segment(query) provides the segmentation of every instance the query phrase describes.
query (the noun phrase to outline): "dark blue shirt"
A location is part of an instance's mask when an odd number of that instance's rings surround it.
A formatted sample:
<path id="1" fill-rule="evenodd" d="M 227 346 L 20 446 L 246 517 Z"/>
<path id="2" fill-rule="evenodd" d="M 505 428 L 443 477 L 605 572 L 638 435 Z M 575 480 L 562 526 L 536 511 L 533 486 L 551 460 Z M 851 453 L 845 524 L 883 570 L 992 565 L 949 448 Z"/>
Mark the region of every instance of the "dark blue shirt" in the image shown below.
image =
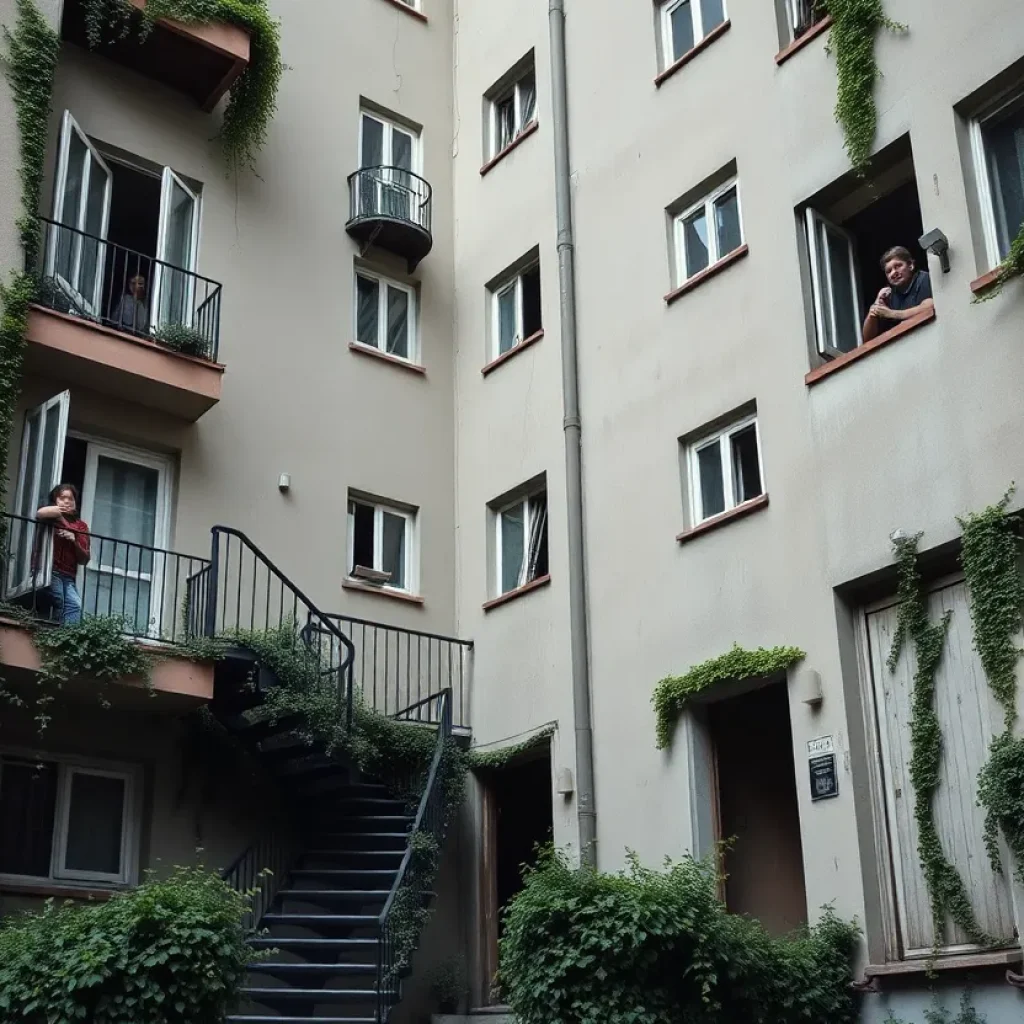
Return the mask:
<path id="1" fill-rule="evenodd" d="M 905 310 L 918 306 L 926 300 L 933 297 L 930 279 L 930 275 L 925 271 L 916 271 L 914 276 L 906 290 L 902 292 L 894 286 L 891 290 L 887 305 L 894 310 Z"/>

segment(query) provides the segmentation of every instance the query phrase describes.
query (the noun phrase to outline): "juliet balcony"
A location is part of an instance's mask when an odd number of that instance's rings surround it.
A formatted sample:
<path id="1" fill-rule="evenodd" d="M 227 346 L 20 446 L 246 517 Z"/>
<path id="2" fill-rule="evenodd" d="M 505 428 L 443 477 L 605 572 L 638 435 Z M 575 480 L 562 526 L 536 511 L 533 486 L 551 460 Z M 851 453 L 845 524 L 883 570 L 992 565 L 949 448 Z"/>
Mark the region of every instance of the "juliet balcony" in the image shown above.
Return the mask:
<path id="1" fill-rule="evenodd" d="M 427 181 L 411 171 L 396 166 L 371 166 L 362 168 L 349 176 L 350 209 L 345 231 L 365 249 L 377 246 L 405 259 L 411 272 L 432 249 L 432 189 Z"/>

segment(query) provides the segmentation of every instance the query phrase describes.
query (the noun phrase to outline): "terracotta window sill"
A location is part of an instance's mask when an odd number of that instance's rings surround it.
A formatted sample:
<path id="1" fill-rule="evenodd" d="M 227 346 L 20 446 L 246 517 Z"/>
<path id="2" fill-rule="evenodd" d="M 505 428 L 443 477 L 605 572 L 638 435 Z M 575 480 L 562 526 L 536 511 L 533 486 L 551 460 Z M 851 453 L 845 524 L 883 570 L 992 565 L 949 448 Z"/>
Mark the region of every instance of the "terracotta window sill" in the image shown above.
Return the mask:
<path id="1" fill-rule="evenodd" d="M 481 375 L 486 376 L 523 350 L 533 344 L 541 340 L 544 336 L 544 331 L 541 329 L 500 355 L 490 362 L 485 365 L 481 370 Z"/>
<path id="2" fill-rule="evenodd" d="M 520 132 L 518 136 L 481 167 L 480 174 L 482 176 L 486 175 L 494 166 L 500 162 L 520 145 L 529 137 L 537 131 L 539 127 L 539 122 L 535 119 Z"/>
<path id="3" fill-rule="evenodd" d="M 781 65 L 796 53 L 803 49 L 811 42 L 830 28 L 833 21 L 832 15 L 828 15 L 776 54 L 775 61 L 777 65 Z"/>
<path id="4" fill-rule="evenodd" d="M 656 76 L 654 80 L 655 87 L 660 88 L 662 84 L 724 34 L 731 26 L 731 21 L 726 20 L 714 28 L 699 42 Z"/>
<path id="5" fill-rule="evenodd" d="M 828 376 L 841 370 L 860 359 L 868 356 L 879 349 L 935 319 L 935 311 L 934 307 L 926 312 L 906 321 L 901 322 L 895 327 L 868 342 L 862 344 L 855 349 L 812 370 L 805 375 L 805 385 L 812 386 Z"/>
<path id="6" fill-rule="evenodd" d="M 420 375 L 426 375 L 426 367 L 381 351 L 369 345 L 359 342 L 350 342 L 349 347 L 351 351 L 383 361 Z"/>
<path id="7" fill-rule="evenodd" d="M 994 285 L 1000 277 L 1002 273 L 1002 267 L 998 266 L 979 277 L 970 283 L 970 290 L 976 295 L 984 292 Z"/>
<path id="8" fill-rule="evenodd" d="M 681 297 L 717 275 L 736 262 L 748 255 L 750 249 L 746 243 L 690 278 L 678 287 L 664 296 L 664 301 L 670 305 Z"/>
<path id="9" fill-rule="evenodd" d="M 345 579 L 342 583 L 343 590 L 359 592 L 422 606 L 425 602 L 422 596 L 408 593 L 385 587 L 377 587 L 359 582 L 351 579 Z"/>
<path id="10" fill-rule="evenodd" d="M 52 884 L 40 883 L 22 883 L 9 881 L 0 882 L 0 894 L 61 899 L 104 901 L 108 899 L 118 891 L 125 891 L 125 887 L 114 889 L 91 889 L 56 883 Z"/>
<path id="11" fill-rule="evenodd" d="M 744 517 L 768 506 L 769 502 L 769 495 L 765 493 L 759 496 L 718 515 L 708 519 L 678 534 L 676 539 L 679 544 L 685 544 L 705 534 Z"/>
<path id="12" fill-rule="evenodd" d="M 864 968 L 864 978 L 871 982 L 881 978 L 912 975 L 943 971 L 969 970 L 984 967 L 1005 967 L 1022 962 L 1022 952 L 1020 948 L 1013 948 L 1003 950 L 989 951 L 959 955 L 930 957 L 926 959 L 908 960 L 882 964 L 868 965 Z"/>
<path id="13" fill-rule="evenodd" d="M 399 0 L 385 0 L 392 5 L 400 9 L 412 17 L 425 23 L 428 21 L 427 16 L 422 12 Z"/>
<path id="14" fill-rule="evenodd" d="M 485 613 L 550 584 L 551 578 L 550 574 L 546 574 L 516 589 L 503 594 L 484 603 L 482 607 Z"/>

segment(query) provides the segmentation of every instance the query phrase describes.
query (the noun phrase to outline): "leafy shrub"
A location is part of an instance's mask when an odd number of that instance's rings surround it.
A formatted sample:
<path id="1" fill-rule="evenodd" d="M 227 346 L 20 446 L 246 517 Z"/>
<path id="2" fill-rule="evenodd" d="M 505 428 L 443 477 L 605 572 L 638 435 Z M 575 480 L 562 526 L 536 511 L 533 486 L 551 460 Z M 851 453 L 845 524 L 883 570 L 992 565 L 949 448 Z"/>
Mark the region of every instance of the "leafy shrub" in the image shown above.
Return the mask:
<path id="1" fill-rule="evenodd" d="M 155 332 L 155 340 L 165 347 L 179 353 L 206 359 L 210 358 L 210 342 L 204 333 L 194 328 L 181 324 L 168 323 L 161 326 Z"/>
<path id="2" fill-rule="evenodd" d="M 717 896 L 717 877 L 709 864 L 688 858 L 667 863 L 663 872 L 644 868 L 634 859 L 622 874 L 606 874 L 587 867 L 572 869 L 561 856 L 548 850 L 525 876 L 525 887 L 506 911 L 499 976 L 502 992 L 519 1024 L 777 1024 L 850 1024 L 856 1017 L 850 962 L 859 930 L 826 910 L 817 926 L 774 940 L 757 921 L 726 913 Z"/>
<path id="3" fill-rule="evenodd" d="M 106 903 L 57 906 L 50 900 L 41 914 L 16 917 L 0 926 L 0 1019 L 11 1024 L 71 1024 L 221 1024 L 228 1009 L 236 1002 L 251 956 L 242 922 L 249 900 L 204 868 L 180 868 L 165 881 L 149 881 L 133 891 L 116 894 Z"/>

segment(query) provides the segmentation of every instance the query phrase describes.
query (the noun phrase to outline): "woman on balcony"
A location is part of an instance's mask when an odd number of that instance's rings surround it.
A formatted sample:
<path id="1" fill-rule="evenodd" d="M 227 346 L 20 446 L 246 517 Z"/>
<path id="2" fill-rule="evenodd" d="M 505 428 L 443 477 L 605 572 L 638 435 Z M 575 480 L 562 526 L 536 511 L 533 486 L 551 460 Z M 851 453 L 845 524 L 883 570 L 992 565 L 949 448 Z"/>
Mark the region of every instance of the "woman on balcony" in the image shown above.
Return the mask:
<path id="1" fill-rule="evenodd" d="M 54 525 L 51 585 L 49 589 L 55 617 L 64 625 L 79 623 L 82 617 L 82 602 L 76 586 L 76 578 L 79 566 L 87 564 L 90 559 L 89 525 L 77 515 L 78 491 L 72 483 L 62 483 L 52 490 L 49 497 L 51 504 L 41 507 L 37 512 L 37 520 Z"/>

